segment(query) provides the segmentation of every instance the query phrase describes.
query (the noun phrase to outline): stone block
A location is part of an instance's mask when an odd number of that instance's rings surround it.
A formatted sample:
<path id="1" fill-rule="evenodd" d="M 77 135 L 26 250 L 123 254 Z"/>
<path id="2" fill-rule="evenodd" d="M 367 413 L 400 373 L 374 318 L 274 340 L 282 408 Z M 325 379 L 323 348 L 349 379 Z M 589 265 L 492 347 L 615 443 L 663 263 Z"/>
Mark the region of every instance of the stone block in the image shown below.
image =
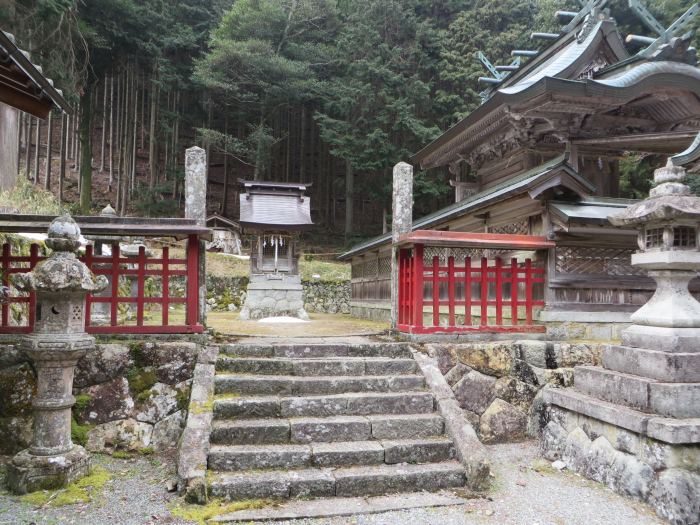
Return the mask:
<path id="1" fill-rule="evenodd" d="M 56 489 L 62 488 L 75 481 L 89 474 L 91 466 L 90 457 L 82 446 L 74 446 L 72 450 L 64 454 L 49 456 L 35 456 L 24 450 L 14 456 L 7 469 L 7 485 L 15 494 L 24 494 L 41 490 Z"/>
<path id="2" fill-rule="evenodd" d="M 245 444 L 266 444 L 285 443 L 289 442 L 290 436 L 290 426 L 289 421 L 285 420 L 269 419 L 257 419 L 255 420 L 241 420 L 214 422 L 211 431 L 211 442 L 214 444 L 228 444 L 232 445 Z"/>
<path id="3" fill-rule="evenodd" d="M 278 417 L 281 415 L 280 401 L 278 398 L 264 398 L 247 397 L 245 398 L 219 399 L 215 399 L 213 407 L 214 416 L 218 419 L 223 419 L 240 417 L 247 418 L 255 418 Z"/>
<path id="4" fill-rule="evenodd" d="M 5 417 L 0 417 L 0 454 L 4 455 L 8 455 L 16 453 L 30 445 L 33 435 L 33 420 L 30 414 L 25 416 Z"/>
<path id="5" fill-rule="evenodd" d="M 471 368 L 461 363 L 459 363 L 451 368 L 445 375 L 445 379 L 449 386 L 452 387 L 465 375 L 471 371 Z"/>
<path id="6" fill-rule="evenodd" d="M 389 416 L 385 415 L 375 416 L 367 416 L 371 424 L 371 434 L 374 439 L 400 439 L 421 438 L 440 435 L 443 433 L 444 425 L 442 417 L 432 414 L 416 414 L 412 415 L 401 415 Z"/>
<path id="7" fill-rule="evenodd" d="M 301 376 L 357 376 L 364 375 L 365 371 L 365 363 L 362 361 L 346 359 L 327 360 L 321 359 L 316 360 L 298 361 L 289 361 L 292 366 L 291 374 Z"/>
<path id="8" fill-rule="evenodd" d="M 140 397 L 142 396 L 146 397 L 139 405 L 135 411 L 135 418 L 139 421 L 151 423 L 155 423 L 159 421 L 177 410 L 178 405 L 177 400 L 177 391 L 169 385 L 162 383 L 156 383 L 149 391 L 141 393 Z"/>
<path id="9" fill-rule="evenodd" d="M 417 367 L 416 362 L 412 359 L 389 358 L 385 359 L 372 359 L 365 361 L 365 375 L 392 375 L 415 374 L 417 371 Z"/>
<path id="10" fill-rule="evenodd" d="M 700 383 L 651 383 L 649 386 L 649 399 L 650 409 L 656 414 L 677 418 L 700 418 Z"/>
<path id="11" fill-rule="evenodd" d="M 543 368 L 554 368 L 557 366 L 548 366 L 548 364 L 555 364 L 551 362 L 554 357 L 553 344 L 545 341 L 538 341 L 523 340 L 517 341 L 513 344 L 515 357 L 528 363 Z"/>
<path id="12" fill-rule="evenodd" d="M 116 450 L 136 451 L 150 446 L 153 428 L 150 424 L 132 419 L 126 419 L 124 420 L 112 421 L 97 426 L 89 431 L 86 447 L 90 452 L 112 452 Z"/>
<path id="13" fill-rule="evenodd" d="M 186 420 L 185 412 L 181 410 L 170 415 L 154 424 L 151 440 L 152 447 L 157 451 L 163 451 L 177 446 L 180 437 Z"/>
<path id="14" fill-rule="evenodd" d="M 575 368 L 575 389 L 579 392 L 610 402 L 645 411 L 649 409 L 649 388 L 653 385 L 653 381 L 645 378 L 625 374 L 596 367 L 579 366 Z"/>
<path id="15" fill-rule="evenodd" d="M 485 411 L 495 398 L 495 377 L 485 375 L 473 369 L 459 381 L 453 388 L 455 396 L 461 407 L 481 415 Z"/>
<path id="16" fill-rule="evenodd" d="M 456 365 L 457 361 L 449 345 L 432 344 L 427 346 L 428 355 L 436 359 L 439 370 L 445 375 L 450 369 Z"/>
<path id="17" fill-rule="evenodd" d="M 673 524 L 696 524 L 700 522 L 700 474 L 690 472 L 680 469 L 669 469 L 659 474 L 650 497 L 652 504 L 660 515 Z"/>
<path id="18" fill-rule="evenodd" d="M 288 376 L 251 376 L 227 374 L 217 374 L 215 378 L 215 391 L 217 394 L 228 393 L 233 393 L 249 395 L 288 395 L 292 394 L 293 383 Z"/>
<path id="19" fill-rule="evenodd" d="M 358 465 L 365 465 L 380 464 L 384 462 L 385 453 L 384 449 L 380 443 L 375 441 L 351 441 L 349 442 L 339 442 L 315 443 L 311 445 L 313 453 L 313 463 L 318 466 L 323 467 L 338 467 Z"/>
<path id="20" fill-rule="evenodd" d="M 513 350 L 511 342 L 497 342 L 495 343 L 481 343 L 457 345 L 453 346 L 453 351 L 458 361 L 482 373 L 497 377 L 501 377 L 509 374 L 513 364 Z"/>
<path id="21" fill-rule="evenodd" d="M 700 353 L 674 353 L 615 345 L 607 345 L 603 351 L 603 366 L 608 369 L 624 373 L 635 375 L 666 382 L 700 382 Z"/>
<path id="22" fill-rule="evenodd" d="M 212 447 L 209 453 L 208 468 L 217 471 L 236 471 L 260 469 L 295 468 L 309 466 L 311 462 L 311 447 L 307 445 L 242 445 L 240 446 L 218 446 Z"/>
<path id="23" fill-rule="evenodd" d="M 95 348 L 88 351 L 85 356 L 78 360 L 74 380 L 74 386 L 77 388 L 82 388 L 106 382 L 125 375 L 127 371 L 134 363 L 128 346 L 120 344 L 98 344 Z"/>
<path id="24" fill-rule="evenodd" d="M 435 438 L 431 439 L 404 440 L 384 441 L 381 444 L 384 450 L 384 460 L 386 464 L 409 463 L 436 463 L 450 460 L 455 457 L 455 451 L 451 440 L 446 438 Z"/>
<path id="25" fill-rule="evenodd" d="M 121 376 L 110 381 L 80 390 L 79 395 L 88 396 L 88 401 L 74 408 L 74 414 L 78 422 L 83 423 L 99 424 L 114 420 L 130 418 L 134 409 L 134 402 L 131 396 L 127 379 Z"/>
<path id="26" fill-rule="evenodd" d="M 32 412 L 31 401 L 36 393 L 37 383 L 31 367 L 28 363 L 23 363 L 0 370 L 0 414 L 3 417 L 26 416 L 31 416 Z"/>
<path id="27" fill-rule="evenodd" d="M 554 345 L 554 359 L 556 366 L 549 366 L 546 368 L 570 368 L 581 365 L 599 365 L 601 361 L 603 345 L 596 343 L 558 343 Z"/>
<path id="28" fill-rule="evenodd" d="M 552 461 L 560 460 L 564 454 L 567 434 L 565 429 L 560 425 L 554 421 L 549 421 L 542 431 L 542 436 L 540 442 L 540 449 L 544 457 L 549 460 Z"/>
<path id="29" fill-rule="evenodd" d="M 497 380 L 494 385 L 494 390 L 496 397 L 508 402 L 525 412 L 529 410 L 538 391 L 537 387 L 521 381 L 513 377 L 502 377 Z"/>
<path id="30" fill-rule="evenodd" d="M 218 358 L 217 365 L 217 371 L 242 374 L 284 375 L 291 375 L 294 373 L 293 368 L 293 362 L 285 359 L 274 359 L 235 357 L 230 357 L 223 355 Z"/>
<path id="31" fill-rule="evenodd" d="M 353 467 L 340 470 L 335 472 L 336 484 L 336 495 L 340 497 L 350 497 L 401 492 L 414 492 L 424 490 L 435 490 L 443 488 L 456 487 L 464 485 L 464 470 L 457 462 L 446 462 L 446 463 L 422 465 L 390 465 L 366 467 Z"/>
<path id="32" fill-rule="evenodd" d="M 527 425 L 527 417 L 526 413 L 507 402 L 501 399 L 496 398 L 481 416 L 480 421 L 480 430 L 481 438 L 484 443 L 496 443 L 516 441 L 524 439 L 526 435 Z"/>
<path id="33" fill-rule="evenodd" d="M 346 396 L 341 395 L 337 396 L 317 396 L 297 397 L 281 398 L 279 402 L 280 404 L 280 412 L 282 417 L 321 417 L 345 414 L 348 401 Z"/>
<path id="34" fill-rule="evenodd" d="M 429 392 L 397 392 L 395 393 L 382 393 L 348 394 L 347 401 L 347 414 L 352 415 L 387 414 L 410 414 L 429 413 L 433 411 L 434 407 L 433 395 Z"/>
<path id="35" fill-rule="evenodd" d="M 341 441 L 362 440 L 370 439 L 371 431 L 370 421 L 363 417 L 341 416 L 336 417 L 322 418 L 307 418 L 291 421 L 291 442 L 296 443 L 329 442 Z"/>
<path id="36" fill-rule="evenodd" d="M 334 496 L 336 482 L 331 472 L 326 470 L 321 470 L 317 471 L 311 470 L 305 470 L 303 471 L 290 471 L 288 475 L 290 479 L 290 491 L 289 496 L 292 498 L 317 498 Z"/>

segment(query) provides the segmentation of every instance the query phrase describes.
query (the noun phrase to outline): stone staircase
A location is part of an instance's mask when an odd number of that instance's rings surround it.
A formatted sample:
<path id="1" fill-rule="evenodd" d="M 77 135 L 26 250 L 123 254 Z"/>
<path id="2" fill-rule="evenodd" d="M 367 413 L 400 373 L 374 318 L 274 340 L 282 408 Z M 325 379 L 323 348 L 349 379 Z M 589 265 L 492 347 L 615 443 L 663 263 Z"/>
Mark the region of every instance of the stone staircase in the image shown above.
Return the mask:
<path id="1" fill-rule="evenodd" d="M 452 440 L 444 434 L 444 420 L 435 411 L 434 398 L 408 348 L 400 344 L 241 345 L 223 345 L 216 364 L 215 391 L 207 477 L 210 496 L 236 500 L 256 498 L 339 497 L 365 496 L 459 487 L 465 485 L 465 469 L 456 459 Z"/>

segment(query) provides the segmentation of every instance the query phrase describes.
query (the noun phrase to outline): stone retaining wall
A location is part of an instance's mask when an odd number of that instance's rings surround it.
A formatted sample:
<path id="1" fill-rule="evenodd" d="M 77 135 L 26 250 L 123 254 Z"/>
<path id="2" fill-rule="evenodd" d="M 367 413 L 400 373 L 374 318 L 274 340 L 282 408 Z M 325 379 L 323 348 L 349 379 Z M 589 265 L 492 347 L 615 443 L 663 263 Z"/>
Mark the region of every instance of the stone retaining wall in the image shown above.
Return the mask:
<path id="1" fill-rule="evenodd" d="M 606 485 L 616 492 L 650 503 L 660 515 L 674 524 L 700 524 L 700 445 L 675 445 L 664 443 L 598 420 L 551 405 L 544 409 L 533 425 L 539 427 L 544 426 L 541 442 L 543 456 L 552 461 L 560 461 L 560 466 Z"/>
<path id="2" fill-rule="evenodd" d="M 568 343 L 524 340 L 520 341 L 480 342 L 457 344 L 426 344 L 427 353 L 436 358 L 440 368 L 465 414 L 476 430 L 483 443 L 496 443 L 522 440 L 539 430 L 527 421 L 536 421 L 543 404 L 537 400 L 541 389 L 546 385 L 567 386 L 573 385 L 573 366 L 585 364 L 600 364 L 603 343 Z"/>
<path id="3" fill-rule="evenodd" d="M 73 391 L 76 401 L 73 411 L 72 433 L 74 441 L 93 451 L 105 452 L 150 450 L 161 451 L 176 446 L 185 422 L 191 382 L 198 346 L 189 342 L 166 342 L 150 343 L 130 342 L 122 344 L 98 344 L 95 350 L 79 360 L 76 370 Z M 0 454 L 12 454 L 28 446 L 32 435 L 31 401 L 36 392 L 36 377 L 32 364 L 15 344 L 0 345 Z"/>
<path id="4" fill-rule="evenodd" d="M 350 313 L 350 297 L 351 289 L 349 281 L 302 280 L 304 308 L 307 312 L 328 313 Z M 249 281 L 248 277 L 223 277 L 207 276 L 207 305 L 209 310 L 220 311 L 235 311 L 240 309 L 245 302 L 247 286 Z"/>

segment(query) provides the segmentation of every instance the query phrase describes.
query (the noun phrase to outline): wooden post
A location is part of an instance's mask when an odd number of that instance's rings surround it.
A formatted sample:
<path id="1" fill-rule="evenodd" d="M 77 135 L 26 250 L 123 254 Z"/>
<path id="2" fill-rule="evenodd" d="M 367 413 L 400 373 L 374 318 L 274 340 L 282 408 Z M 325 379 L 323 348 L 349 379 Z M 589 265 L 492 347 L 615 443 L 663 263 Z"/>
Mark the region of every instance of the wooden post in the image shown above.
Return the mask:
<path id="1" fill-rule="evenodd" d="M 413 327 L 420 328 L 423 326 L 423 295 L 424 269 L 423 265 L 424 247 L 421 243 L 414 246 L 413 257 L 412 274 L 413 280 L 412 284 L 413 292 L 413 308 L 414 318 L 412 322 Z"/>
<path id="2" fill-rule="evenodd" d="M 46 153 L 45 176 L 44 186 L 46 190 L 50 190 L 51 180 L 51 173 L 52 151 L 53 129 L 52 111 L 50 111 L 48 117 L 47 142 Z"/>

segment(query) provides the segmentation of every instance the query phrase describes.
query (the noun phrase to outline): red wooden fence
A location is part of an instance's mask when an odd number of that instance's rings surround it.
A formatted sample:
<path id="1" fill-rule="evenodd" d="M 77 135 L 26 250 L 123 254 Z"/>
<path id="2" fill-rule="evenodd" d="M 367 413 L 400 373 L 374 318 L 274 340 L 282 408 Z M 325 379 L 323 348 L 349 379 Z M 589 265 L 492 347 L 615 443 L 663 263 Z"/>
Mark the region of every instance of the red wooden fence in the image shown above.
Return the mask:
<path id="1" fill-rule="evenodd" d="M 136 257 L 125 257 L 120 252 L 118 243 L 113 245 L 112 254 L 108 256 L 94 255 L 92 246 L 87 246 L 85 255 L 80 258 L 96 275 L 106 275 L 110 283 L 108 290 L 96 295 L 89 294 L 86 299 L 86 331 L 95 334 L 114 334 L 123 333 L 140 334 L 173 333 L 202 333 L 203 327 L 199 322 L 199 241 L 197 235 L 190 235 L 187 244 L 186 258 L 171 258 L 167 247 L 163 248 L 161 257 L 146 257 L 145 247 L 141 247 Z M 33 330 L 35 310 L 35 294 L 19 294 L 13 293 L 1 307 L 0 333 L 27 333 Z M 37 244 L 31 244 L 29 256 L 12 256 L 9 244 L 3 244 L 0 266 L 2 284 L 11 287 L 10 275 L 30 271 L 41 259 Z M 109 320 L 107 324 L 97 325 L 91 320 L 92 305 L 109 303 Z M 173 277 L 184 277 L 186 281 L 186 292 L 184 297 L 171 296 L 170 289 Z M 119 305 L 130 305 L 136 309 L 133 324 L 126 324 L 119 316 Z M 120 296 L 119 284 L 121 276 L 136 284 L 136 294 Z M 146 278 L 152 278 L 160 281 L 161 296 L 146 296 Z M 171 324 L 170 306 L 184 304 L 185 313 L 183 322 Z M 13 304 L 27 304 L 29 309 L 22 317 L 25 322 L 20 323 L 11 319 Z M 160 316 L 153 324 L 147 324 L 145 313 L 154 309 L 150 305 L 159 305 L 156 309 Z"/>
<path id="2" fill-rule="evenodd" d="M 497 257 L 490 260 L 485 257 L 475 261 L 470 257 L 465 257 L 463 263 L 456 264 L 454 256 L 446 257 L 446 265 L 441 265 L 439 257 L 435 256 L 429 264 L 424 263 L 424 245 L 415 243 L 412 248 L 399 249 L 399 278 L 398 331 L 410 333 L 451 333 L 481 331 L 504 332 L 543 332 L 545 327 L 533 323 L 533 308 L 544 306 L 544 300 L 536 297 L 541 291 L 545 278 L 545 268 L 534 266 L 530 258 L 520 262 L 514 258 L 507 263 Z"/>

